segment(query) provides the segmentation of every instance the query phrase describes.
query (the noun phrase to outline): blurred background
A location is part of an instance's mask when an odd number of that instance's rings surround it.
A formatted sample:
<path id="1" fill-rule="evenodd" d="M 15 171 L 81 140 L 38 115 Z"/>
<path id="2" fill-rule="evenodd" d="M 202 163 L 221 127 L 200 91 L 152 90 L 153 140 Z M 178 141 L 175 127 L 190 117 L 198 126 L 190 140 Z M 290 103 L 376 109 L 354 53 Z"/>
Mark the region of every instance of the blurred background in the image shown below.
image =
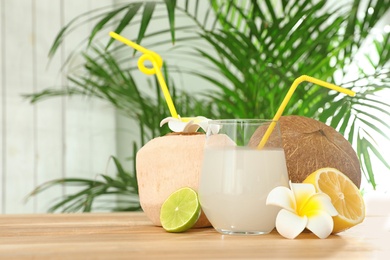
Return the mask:
<path id="1" fill-rule="evenodd" d="M 116 170 L 109 161 L 111 155 L 117 156 L 127 168 L 132 166 L 127 162 L 132 150 L 132 139 L 139 133 L 130 120 L 125 117 L 107 102 L 83 96 L 61 96 L 32 104 L 21 95 L 38 92 L 50 87 L 65 87 L 68 83 L 67 73 L 68 67 L 73 67 L 82 62 L 82 57 L 76 52 L 81 40 L 86 39 L 94 25 L 93 21 L 85 23 L 70 34 L 59 47 L 53 59 L 49 60 L 48 53 L 59 31 L 77 16 L 90 10 L 132 1 L 98 0 L 16 0 L 10 1 L 0 0 L 0 176 L 0 213 L 6 214 L 15 213 L 37 213 L 46 211 L 53 200 L 69 192 L 70 187 L 58 186 L 52 187 L 43 193 L 26 200 L 26 196 L 38 185 L 54 179 L 75 177 L 93 179 L 102 173 L 111 176 L 116 175 Z M 378 192 L 385 194 L 390 193 L 390 171 L 374 157 L 373 162 Z M 207 89 L 207 84 L 199 78 L 193 77 L 184 79 L 180 75 L 177 81 L 184 84 L 186 90 L 196 89 L 199 85 Z M 375 137 L 386 160 L 390 162 L 390 141 L 381 135 Z M 386 13 L 378 24 L 380 30 L 390 31 L 390 12 Z M 369 192 L 372 188 L 363 177 L 362 188 Z M 383 98 L 389 100 L 390 91 L 384 90 L 379 93 Z M 76 51 L 66 67 L 62 67 L 71 53 Z M 175 63 L 175 56 L 171 56 L 170 63 Z M 140 73 L 137 77 L 146 77 Z"/>
<path id="2" fill-rule="evenodd" d="M 93 178 L 95 174 L 104 172 L 110 155 L 116 154 L 116 125 L 115 110 L 107 104 L 92 99 L 76 97 L 63 97 L 55 98 L 33 105 L 21 95 L 38 91 L 51 86 L 67 86 L 66 71 L 61 71 L 61 67 L 68 55 L 88 32 L 88 26 L 78 31 L 61 46 L 56 58 L 49 62 L 48 52 L 59 30 L 77 15 L 102 6 L 111 5 L 113 1 L 100 0 L 96 1 L 91 0 L 81 1 L 41 0 L 31 0 L 2 1 L 0 7 L 0 23 L 1 33 L 0 50 L 1 105 L 0 174 L 0 205 L 2 213 L 15 213 L 44 212 L 48 208 L 48 203 L 64 191 L 55 187 L 46 193 L 25 202 L 26 195 L 39 184 L 52 179 L 74 176 Z M 73 62 L 78 63 L 76 58 Z"/>

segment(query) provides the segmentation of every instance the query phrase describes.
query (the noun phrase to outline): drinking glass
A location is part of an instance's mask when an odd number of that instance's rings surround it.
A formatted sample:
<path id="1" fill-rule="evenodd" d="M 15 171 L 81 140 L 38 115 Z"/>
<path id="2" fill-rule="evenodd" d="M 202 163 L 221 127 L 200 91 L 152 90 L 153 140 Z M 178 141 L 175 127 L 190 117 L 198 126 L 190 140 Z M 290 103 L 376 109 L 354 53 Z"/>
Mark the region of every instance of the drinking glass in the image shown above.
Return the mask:
<path id="1" fill-rule="evenodd" d="M 203 165 L 198 192 L 202 209 L 212 225 L 217 231 L 223 234 L 266 234 L 274 229 L 276 216 L 279 208 L 271 205 L 266 205 L 266 199 L 269 192 L 277 186 L 288 186 L 288 176 L 281 135 L 278 122 L 264 147 L 260 150 L 257 146 L 272 120 L 242 119 L 229 119 L 227 120 L 210 120 L 206 136 Z"/>

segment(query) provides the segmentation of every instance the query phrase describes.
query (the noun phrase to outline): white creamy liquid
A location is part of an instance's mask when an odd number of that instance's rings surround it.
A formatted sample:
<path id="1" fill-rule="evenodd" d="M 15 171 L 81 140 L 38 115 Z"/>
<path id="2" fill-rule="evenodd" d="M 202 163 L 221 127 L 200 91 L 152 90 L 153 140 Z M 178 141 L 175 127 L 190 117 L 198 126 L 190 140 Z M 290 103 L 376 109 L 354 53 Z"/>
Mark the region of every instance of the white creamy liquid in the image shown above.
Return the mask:
<path id="1" fill-rule="evenodd" d="M 265 204 L 268 193 L 275 187 L 280 186 L 284 186 L 288 187 L 288 177 L 285 159 L 285 155 L 283 149 L 265 149 L 259 150 L 242 147 L 227 147 L 223 148 L 206 148 L 204 152 L 203 168 L 198 192 L 202 209 L 210 221 L 214 228 L 223 233 L 235 233 L 262 234 L 269 233 L 275 226 L 275 218 L 280 208 Z"/>

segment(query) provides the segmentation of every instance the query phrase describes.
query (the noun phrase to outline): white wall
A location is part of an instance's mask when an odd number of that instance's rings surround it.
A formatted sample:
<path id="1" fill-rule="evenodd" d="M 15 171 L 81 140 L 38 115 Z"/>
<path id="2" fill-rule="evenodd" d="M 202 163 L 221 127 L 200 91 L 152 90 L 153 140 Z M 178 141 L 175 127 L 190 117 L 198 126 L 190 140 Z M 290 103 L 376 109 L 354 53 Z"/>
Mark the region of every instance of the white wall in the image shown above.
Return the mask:
<path id="1" fill-rule="evenodd" d="M 32 105 L 20 95 L 38 91 L 51 86 L 65 86 L 67 82 L 60 68 L 69 52 L 86 35 L 88 28 L 76 31 L 65 42 L 53 60 L 48 64 L 47 54 L 54 37 L 64 25 L 77 15 L 99 6 L 111 5 L 112 0 L 14 0 L 10 1 L 0 0 L 0 6 L 0 130 L 0 213 L 17 213 L 44 212 L 50 202 L 65 192 L 60 188 L 50 190 L 42 195 L 24 202 L 25 196 L 39 184 L 56 178 L 71 177 L 80 177 L 93 178 L 96 174 L 104 172 L 108 157 L 116 153 L 115 138 L 115 122 L 114 111 L 108 104 L 82 98 L 54 98 Z"/>

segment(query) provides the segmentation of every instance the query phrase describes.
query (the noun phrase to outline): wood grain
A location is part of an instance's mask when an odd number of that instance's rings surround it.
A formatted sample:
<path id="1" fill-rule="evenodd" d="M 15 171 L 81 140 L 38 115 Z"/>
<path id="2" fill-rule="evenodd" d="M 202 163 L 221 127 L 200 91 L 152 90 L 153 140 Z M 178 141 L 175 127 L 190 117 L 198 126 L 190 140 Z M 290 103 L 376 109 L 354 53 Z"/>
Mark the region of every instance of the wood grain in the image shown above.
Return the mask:
<path id="1" fill-rule="evenodd" d="M 268 235 L 254 236 L 225 236 L 218 233 L 212 228 L 193 229 L 183 233 L 174 234 L 165 232 L 162 228 L 153 226 L 143 213 L 110 213 L 98 214 L 63 214 L 21 215 L 0 215 L 0 259 L 138 259 L 143 258 L 156 259 L 161 257 L 178 259 L 241 258 L 270 258 L 274 259 L 293 258 L 300 259 L 304 258 L 339 259 L 385 259 L 390 253 L 388 242 L 390 238 L 390 218 L 382 216 L 378 217 L 370 216 L 361 224 L 339 235 L 332 235 L 326 239 L 318 239 L 311 233 L 304 233 L 294 240 L 289 240 L 282 237 L 275 231 Z"/>

